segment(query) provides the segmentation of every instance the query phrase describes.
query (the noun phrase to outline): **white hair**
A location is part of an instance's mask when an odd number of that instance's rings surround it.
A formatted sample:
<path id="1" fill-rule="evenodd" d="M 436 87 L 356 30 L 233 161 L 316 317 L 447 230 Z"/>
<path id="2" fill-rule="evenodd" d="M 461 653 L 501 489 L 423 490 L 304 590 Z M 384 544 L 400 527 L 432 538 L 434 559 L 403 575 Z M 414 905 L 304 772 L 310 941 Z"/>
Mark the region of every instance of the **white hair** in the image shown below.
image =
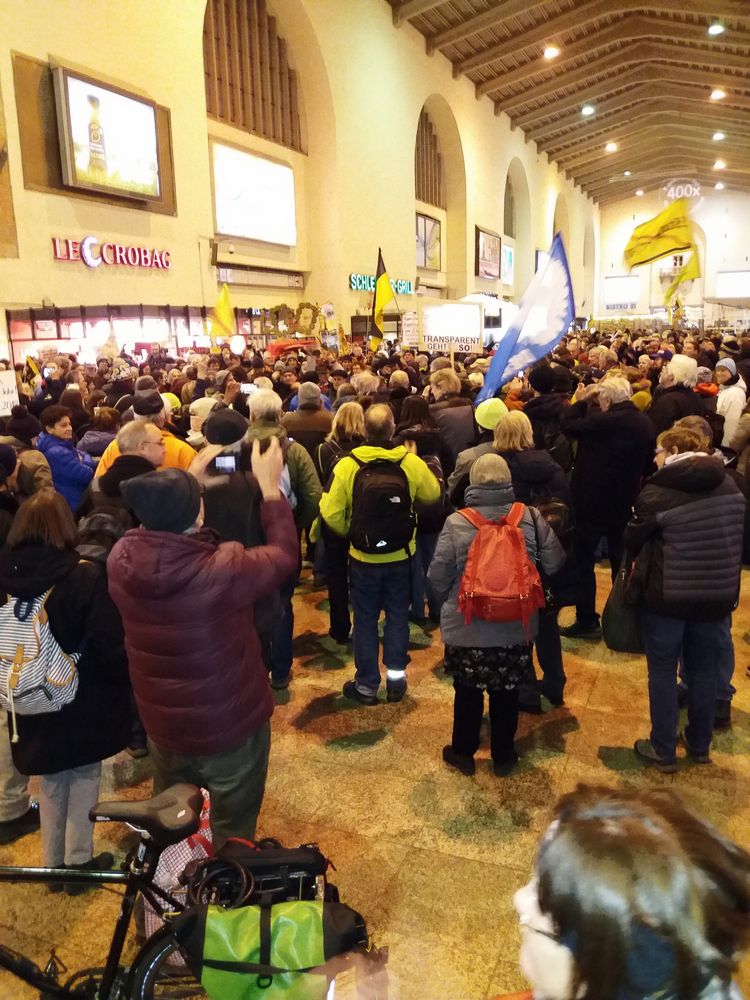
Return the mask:
<path id="1" fill-rule="evenodd" d="M 598 384 L 598 395 L 608 399 L 610 406 L 630 399 L 632 392 L 630 384 L 625 377 L 612 377 L 604 380 Z"/>
<path id="2" fill-rule="evenodd" d="M 410 385 L 408 374 L 406 372 L 399 369 L 392 372 L 389 379 L 389 386 L 391 389 L 396 388 L 403 388 L 408 389 Z"/>
<path id="3" fill-rule="evenodd" d="M 666 368 L 676 385 L 683 385 L 689 388 L 693 388 L 697 382 L 697 375 L 698 367 L 696 359 L 687 356 L 682 354 L 677 354 L 668 363 Z"/>
<path id="4" fill-rule="evenodd" d="M 277 422 L 280 418 L 282 411 L 282 402 L 278 394 L 274 390 L 262 389 L 248 397 L 248 407 L 251 420 L 266 420 Z"/>

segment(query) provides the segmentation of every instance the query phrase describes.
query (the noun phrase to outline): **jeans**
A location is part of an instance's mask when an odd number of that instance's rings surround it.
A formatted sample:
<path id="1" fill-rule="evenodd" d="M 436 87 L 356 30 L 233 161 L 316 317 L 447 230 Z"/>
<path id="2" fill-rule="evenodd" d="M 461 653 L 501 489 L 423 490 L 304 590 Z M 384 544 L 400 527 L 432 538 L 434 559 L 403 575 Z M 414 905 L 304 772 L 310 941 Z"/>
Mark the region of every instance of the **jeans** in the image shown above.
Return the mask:
<path id="1" fill-rule="evenodd" d="M 329 634 L 338 641 L 348 640 L 351 630 L 351 621 L 349 607 L 349 540 L 333 533 L 324 526 L 325 573 L 329 600 L 329 619 L 330 625 Z"/>
<path id="2" fill-rule="evenodd" d="M 731 703 L 736 690 L 732 683 L 735 665 L 734 648 L 731 633 L 732 619 L 731 614 L 717 623 L 722 627 L 717 650 L 719 662 L 718 667 L 718 677 L 716 698 L 717 702 Z M 687 687 L 682 657 L 681 656 L 679 671 L 680 684 L 683 688 Z"/>
<path id="3" fill-rule="evenodd" d="M 411 612 L 415 617 L 423 618 L 424 612 L 425 598 L 427 600 L 428 614 L 434 618 L 439 617 L 440 608 L 436 601 L 433 589 L 427 578 L 427 571 L 434 555 L 439 533 L 433 534 L 416 534 L 416 555 L 411 561 Z"/>
<path id="4" fill-rule="evenodd" d="M 543 677 L 541 683 L 537 686 L 535 678 L 530 682 L 519 685 L 519 697 L 522 704 L 530 705 L 539 703 L 539 691 L 554 702 L 562 701 L 566 680 L 562 655 L 560 636 L 557 623 L 558 608 L 544 608 L 539 611 L 538 630 L 534 644 L 537 658 Z"/>
<path id="5" fill-rule="evenodd" d="M 210 817 L 214 848 L 218 851 L 230 837 L 254 839 L 257 821 L 264 795 L 270 747 L 270 723 L 267 722 L 239 747 L 219 753 L 205 756 L 183 755 L 160 749 L 149 739 L 149 750 L 154 769 L 153 794 L 158 794 L 175 783 L 186 782 L 209 790 L 211 804 Z"/>
<path id="6" fill-rule="evenodd" d="M 6 711 L 0 711 L 0 822 L 9 822 L 19 818 L 29 810 L 30 800 L 28 792 L 28 778 L 18 772 L 13 763 Z"/>
<path id="7" fill-rule="evenodd" d="M 651 726 L 651 743 L 658 755 L 669 762 L 675 759 L 678 722 L 677 666 L 681 651 L 688 690 L 688 724 L 685 730 L 686 739 L 692 750 L 701 754 L 708 752 L 713 732 L 719 663 L 718 645 L 724 621 L 698 622 L 672 618 L 641 610 L 641 625 L 647 660 Z"/>
<path id="8" fill-rule="evenodd" d="M 293 655 L 293 642 L 294 616 L 292 599 L 297 582 L 296 576 L 290 578 L 280 586 L 281 615 L 271 635 L 268 657 L 268 664 L 273 680 L 281 680 L 287 678 L 291 672 Z"/>
<path id="9" fill-rule="evenodd" d="M 466 686 L 454 680 L 454 715 L 452 739 L 452 747 L 455 752 L 464 756 L 473 757 L 478 749 L 484 702 L 484 690 Z M 519 688 L 488 691 L 491 733 L 491 753 L 494 763 L 507 763 L 514 759 L 514 739 L 517 727 Z"/>
<path id="10" fill-rule="evenodd" d="M 611 567 L 612 580 L 615 580 L 623 556 L 623 540 L 625 525 L 605 529 L 589 526 L 585 523 L 575 525 L 574 544 L 576 563 L 579 574 L 579 585 L 578 600 L 576 604 L 576 621 L 585 627 L 598 625 L 599 617 L 596 611 L 596 589 L 595 564 L 597 547 L 602 536 L 606 536 Z"/>
<path id="11" fill-rule="evenodd" d="M 101 762 L 96 763 L 41 776 L 39 800 L 43 865 L 49 867 L 84 864 L 93 857 L 93 824 L 89 819 L 89 810 L 98 802 L 101 773 Z"/>
<path id="12" fill-rule="evenodd" d="M 409 631 L 408 612 L 411 589 L 411 560 L 389 563 L 366 563 L 356 559 L 350 559 L 350 594 L 354 617 L 353 641 L 355 664 L 355 684 L 363 694 L 376 694 L 380 683 L 378 623 L 381 611 L 385 612 L 383 639 L 383 661 L 387 669 L 403 671 L 409 662 L 408 651 Z"/>

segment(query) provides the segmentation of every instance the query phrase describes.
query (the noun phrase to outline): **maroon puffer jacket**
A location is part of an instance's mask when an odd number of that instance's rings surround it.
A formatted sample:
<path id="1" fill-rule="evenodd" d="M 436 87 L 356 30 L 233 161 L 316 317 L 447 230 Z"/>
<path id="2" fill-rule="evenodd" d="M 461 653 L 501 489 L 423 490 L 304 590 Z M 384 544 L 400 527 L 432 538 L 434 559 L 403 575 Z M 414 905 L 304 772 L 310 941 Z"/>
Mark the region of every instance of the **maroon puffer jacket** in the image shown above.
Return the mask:
<path id="1" fill-rule="evenodd" d="M 160 749 L 188 755 L 211 755 L 239 747 L 272 716 L 273 702 L 254 624 L 252 604 L 288 579 L 297 569 L 298 545 L 291 509 L 286 500 L 265 501 L 261 506 L 261 520 L 268 544 L 247 550 L 238 542 L 218 543 L 201 535 L 187 535 L 141 529 L 129 530 L 113 548 L 108 560 L 109 591 L 122 616 L 130 673 L 138 709 L 147 733 Z"/>

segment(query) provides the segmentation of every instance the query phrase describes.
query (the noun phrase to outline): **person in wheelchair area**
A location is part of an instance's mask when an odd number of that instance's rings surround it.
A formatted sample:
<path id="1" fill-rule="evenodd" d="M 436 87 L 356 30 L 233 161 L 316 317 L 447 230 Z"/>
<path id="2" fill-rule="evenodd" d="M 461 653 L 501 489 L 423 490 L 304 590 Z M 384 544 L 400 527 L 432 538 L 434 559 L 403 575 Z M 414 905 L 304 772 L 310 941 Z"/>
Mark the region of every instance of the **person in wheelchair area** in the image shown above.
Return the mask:
<path id="1" fill-rule="evenodd" d="M 130 728 L 128 669 L 120 616 L 108 595 L 106 575 L 100 565 L 80 559 L 76 549 L 78 534 L 69 505 L 60 494 L 45 488 L 28 499 L 19 509 L 0 555 L 0 602 L 29 602 L 51 590 L 45 606 L 52 635 L 65 653 L 81 652 L 77 667 L 80 682 L 74 700 L 59 711 L 35 715 L 16 714 L 17 742 L 11 743 L 13 761 L 20 774 L 40 776 L 39 797 L 43 864 L 48 867 L 108 869 L 114 860 L 110 852 L 93 856 L 93 827 L 88 814 L 98 799 L 102 761 L 127 747 Z M 86 886 L 54 884 L 49 890 L 76 895 L 86 890 Z"/>

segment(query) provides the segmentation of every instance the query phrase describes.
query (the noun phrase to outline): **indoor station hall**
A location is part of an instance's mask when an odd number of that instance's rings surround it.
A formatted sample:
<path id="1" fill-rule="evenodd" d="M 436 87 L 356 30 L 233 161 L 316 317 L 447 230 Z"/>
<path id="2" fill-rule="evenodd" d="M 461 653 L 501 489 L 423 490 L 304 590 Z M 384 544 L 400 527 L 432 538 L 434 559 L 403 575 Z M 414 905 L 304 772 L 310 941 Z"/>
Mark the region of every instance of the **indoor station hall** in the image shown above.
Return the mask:
<path id="1" fill-rule="evenodd" d="M 64 997 L 115 1000 L 739 1000 L 750 992 L 750 3 L 742 0 L 136 0 L 3 0 L 0 12 L 0 1000 Z"/>

